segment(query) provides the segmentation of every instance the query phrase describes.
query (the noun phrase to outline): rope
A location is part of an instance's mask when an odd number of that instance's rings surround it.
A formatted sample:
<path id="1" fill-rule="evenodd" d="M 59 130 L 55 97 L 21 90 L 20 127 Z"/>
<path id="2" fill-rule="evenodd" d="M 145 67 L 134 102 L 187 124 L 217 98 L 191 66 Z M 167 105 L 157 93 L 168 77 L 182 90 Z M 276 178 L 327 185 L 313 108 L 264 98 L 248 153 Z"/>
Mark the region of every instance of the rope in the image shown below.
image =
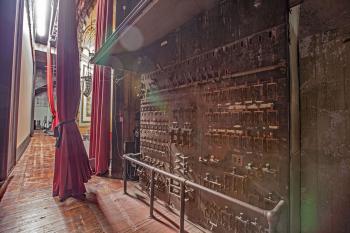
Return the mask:
<path id="1" fill-rule="evenodd" d="M 60 147 L 60 144 L 62 139 L 62 135 L 63 125 L 75 122 L 75 119 L 70 119 L 72 120 L 63 121 L 58 124 L 55 128 L 54 130 L 54 134 L 56 138 L 56 142 L 55 147 L 58 148 Z"/>

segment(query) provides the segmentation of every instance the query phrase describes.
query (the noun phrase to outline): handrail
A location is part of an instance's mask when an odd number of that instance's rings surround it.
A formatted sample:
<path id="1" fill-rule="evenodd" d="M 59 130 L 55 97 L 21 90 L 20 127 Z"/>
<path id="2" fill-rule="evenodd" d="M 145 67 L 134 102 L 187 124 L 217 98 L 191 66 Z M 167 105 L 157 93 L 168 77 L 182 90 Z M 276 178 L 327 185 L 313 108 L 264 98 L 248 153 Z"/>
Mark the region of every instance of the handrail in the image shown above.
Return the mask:
<path id="1" fill-rule="evenodd" d="M 123 155 L 124 163 L 124 171 L 123 175 L 124 183 L 124 193 L 127 194 L 127 171 L 128 161 L 148 169 L 151 171 L 151 186 L 150 209 L 150 216 L 153 217 L 154 201 L 154 180 L 155 172 L 161 174 L 181 183 L 180 190 L 180 233 L 184 233 L 184 223 L 185 201 L 185 186 L 187 186 L 206 192 L 223 199 L 234 204 L 249 210 L 258 214 L 266 218 L 269 226 L 268 233 L 274 233 L 279 220 L 279 215 L 280 209 L 284 206 L 285 202 L 284 200 L 280 200 L 275 207 L 271 210 L 265 210 L 250 204 L 211 189 L 201 185 L 179 176 L 174 175 L 170 173 L 145 163 L 130 157 L 131 156 L 141 155 L 141 153 L 129 153 Z"/>

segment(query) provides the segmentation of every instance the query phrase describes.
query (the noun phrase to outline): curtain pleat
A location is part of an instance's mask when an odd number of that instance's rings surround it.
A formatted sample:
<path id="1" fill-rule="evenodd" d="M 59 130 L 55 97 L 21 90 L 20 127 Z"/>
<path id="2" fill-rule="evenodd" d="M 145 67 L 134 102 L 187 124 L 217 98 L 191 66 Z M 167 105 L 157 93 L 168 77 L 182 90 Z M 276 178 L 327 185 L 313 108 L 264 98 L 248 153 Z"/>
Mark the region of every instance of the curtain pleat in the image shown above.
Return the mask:
<path id="1" fill-rule="evenodd" d="M 109 67 L 105 67 L 96 65 L 94 67 L 93 79 L 92 102 L 92 111 L 90 131 L 90 142 L 89 155 L 90 159 L 95 159 L 95 173 L 100 176 L 108 171 L 110 157 L 110 115 L 111 87 L 111 71 Z M 95 42 L 95 47 L 96 51 L 102 46 L 111 28 L 112 22 L 112 18 L 113 0 L 98 0 L 97 3 L 96 35 Z"/>
<path id="2" fill-rule="evenodd" d="M 53 185 L 53 195 L 64 199 L 70 196 L 80 196 L 86 192 L 84 184 L 91 178 L 92 171 L 91 171 L 87 154 L 77 125 L 75 119 L 77 115 L 80 101 L 80 86 L 79 63 L 79 54 L 77 40 L 76 3 L 71 0 L 59 0 L 59 7 L 58 24 L 57 47 L 57 114 L 60 121 L 57 128 L 60 133 L 60 140 L 55 155 L 55 167 Z"/>
<path id="3" fill-rule="evenodd" d="M 51 48 L 49 44 L 48 46 L 47 57 L 47 92 L 48 100 L 50 111 L 53 117 L 53 119 L 51 127 L 52 131 L 57 126 L 58 122 L 58 118 L 56 113 L 54 96 L 53 89 L 54 89 L 53 84 L 53 73 Z"/>

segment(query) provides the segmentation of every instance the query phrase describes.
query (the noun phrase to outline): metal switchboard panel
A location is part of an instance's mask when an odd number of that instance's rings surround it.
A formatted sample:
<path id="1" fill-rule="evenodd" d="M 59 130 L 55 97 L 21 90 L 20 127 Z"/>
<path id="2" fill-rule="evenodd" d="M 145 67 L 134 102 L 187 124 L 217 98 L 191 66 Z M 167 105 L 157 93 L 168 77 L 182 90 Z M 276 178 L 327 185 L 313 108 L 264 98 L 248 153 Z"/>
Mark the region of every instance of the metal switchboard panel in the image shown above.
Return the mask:
<path id="1" fill-rule="evenodd" d="M 286 1 L 274 0 L 263 1 L 243 0 L 222 1 L 212 10 L 205 12 L 183 25 L 180 29 L 142 51 L 143 55 L 155 64 L 156 69 L 142 75 L 141 126 L 141 144 L 142 160 L 150 164 L 261 208 L 270 210 L 282 199 L 288 202 L 289 186 L 289 142 L 288 119 L 289 115 L 287 61 Z M 266 220 L 244 209 L 231 206 L 221 200 L 189 188 L 186 191 L 186 214 L 189 219 L 215 232 L 265 232 L 267 228 Z M 158 175 L 156 179 L 156 195 L 171 206 L 179 208 L 180 184 L 174 181 Z M 277 232 L 287 232 L 288 222 L 288 207 L 284 206 Z M 150 174 L 143 169 L 139 169 L 140 180 L 143 187 L 148 191 Z"/>

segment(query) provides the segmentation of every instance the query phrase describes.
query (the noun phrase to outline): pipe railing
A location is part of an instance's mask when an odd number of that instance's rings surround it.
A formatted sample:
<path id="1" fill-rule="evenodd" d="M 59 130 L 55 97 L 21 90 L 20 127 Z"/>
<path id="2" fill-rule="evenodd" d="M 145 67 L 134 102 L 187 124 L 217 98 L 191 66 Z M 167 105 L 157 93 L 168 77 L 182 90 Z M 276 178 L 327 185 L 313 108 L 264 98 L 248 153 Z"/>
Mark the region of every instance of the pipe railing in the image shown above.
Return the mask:
<path id="1" fill-rule="evenodd" d="M 203 191 L 225 200 L 233 204 L 241 207 L 253 212 L 266 218 L 269 227 L 268 232 L 270 233 L 274 233 L 277 225 L 279 221 L 279 214 L 280 210 L 285 203 L 285 200 L 280 200 L 275 207 L 271 210 L 265 210 L 224 194 L 213 190 L 199 184 L 193 182 L 182 177 L 174 175 L 170 173 L 145 163 L 131 157 L 132 156 L 140 155 L 141 153 L 134 154 L 134 153 L 123 154 L 124 164 L 124 170 L 123 174 L 124 184 L 124 194 L 127 194 L 127 168 L 129 162 L 136 164 L 145 168 L 151 171 L 150 192 L 150 217 L 154 217 L 153 213 L 154 209 L 154 192 L 155 184 L 154 180 L 155 176 L 155 172 L 177 181 L 180 183 L 180 233 L 184 233 L 185 203 L 185 187 L 187 186 L 198 190 Z"/>

